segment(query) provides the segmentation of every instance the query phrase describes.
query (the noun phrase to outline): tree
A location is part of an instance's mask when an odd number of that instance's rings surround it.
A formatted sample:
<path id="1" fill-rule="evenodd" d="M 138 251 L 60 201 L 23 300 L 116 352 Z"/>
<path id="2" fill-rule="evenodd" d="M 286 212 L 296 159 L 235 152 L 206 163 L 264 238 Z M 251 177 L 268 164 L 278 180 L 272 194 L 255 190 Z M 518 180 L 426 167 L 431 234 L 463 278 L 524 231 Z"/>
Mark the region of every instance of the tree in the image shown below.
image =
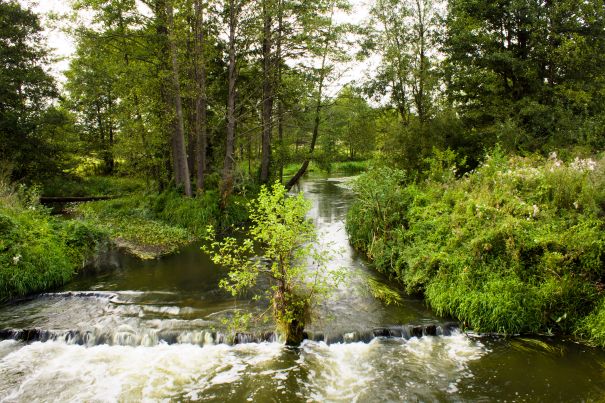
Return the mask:
<path id="1" fill-rule="evenodd" d="M 53 78 L 46 70 L 46 65 L 49 61 L 49 55 L 41 35 L 42 29 L 37 15 L 29 10 L 23 8 L 15 1 L 2 1 L 0 5 L 0 160 L 13 164 L 15 179 L 31 178 L 39 174 L 47 174 L 56 170 L 55 160 L 59 159 L 58 150 L 51 146 L 53 140 L 44 137 L 42 133 L 50 133 L 55 131 L 42 131 L 38 130 L 51 103 L 58 95 Z M 41 171 L 34 168 L 44 167 Z"/>
<path id="2" fill-rule="evenodd" d="M 436 33 L 438 22 L 437 2 L 433 0 L 377 0 L 371 10 L 372 20 L 377 28 L 369 37 L 369 48 L 377 50 L 383 60 L 375 76 L 368 84 L 369 93 L 374 96 L 389 96 L 391 105 L 398 111 L 402 124 L 409 125 L 413 113 L 422 122 L 426 122 L 431 116 L 434 94 L 437 87 L 436 75 L 432 68 L 434 63 L 436 48 Z"/>
<path id="3" fill-rule="evenodd" d="M 582 134 L 587 126 L 598 126 L 597 121 L 603 122 L 602 110 L 605 81 L 605 6 L 602 0 L 585 2 L 537 0 L 462 1 L 452 0 L 448 4 L 447 34 L 444 46 L 449 98 L 459 109 L 468 129 L 479 133 L 477 140 L 487 147 L 497 142 L 512 150 L 524 149 L 535 150 L 544 146 L 581 144 L 587 141 Z M 599 129 L 592 133 L 593 145 L 602 144 L 602 122 Z"/>
<path id="4" fill-rule="evenodd" d="M 196 86 L 195 133 L 196 143 L 195 157 L 196 163 L 196 183 L 198 192 L 203 191 L 204 189 L 207 164 L 208 126 L 207 108 L 208 106 L 207 83 L 207 67 L 205 51 L 208 34 L 204 22 L 204 6 L 201 0 L 195 0 L 194 5 L 194 10 L 195 14 L 194 19 L 195 23 L 194 28 L 195 37 L 194 42 L 194 55 Z"/>
<path id="5" fill-rule="evenodd" d="M 262 185 L 258 198 L 249 205 L 251 222 L 247 238 L 241 242 L 231 236 L 218 241 L 212 227 L 208 231 L 209 246 L 202 249 L 210 254 L 214 263 L 229 270 L 227 277 L 221 281 L 220 286 L 235 296 L 241 295 L 255 284 L 260 276 L 267 276 L 271 281 L 271 286 L 264 295 L 269 299 L 276 324 L 287 345 L 297 345 L 302 343 L 304 326 L 311 320 L 312 308 L 327 291 L 338 283 L 343 273 L 339 270 L 332 270 L 328 273 L 323 272 L 329 257 L 328 252 L 317 245 L 317 236 L 313 223 L 305 217 L 310 208 L 310 203 L 304 199 L 302 192 L 294 196 L 288 196 L 285 187 L 276 181 L 271 190 Z M 258 243 L 262 248 L 263 260 L 253 259 L 256 255 L 255 247 Z M 262 262 L 269 260 L 268 265 Z"/>
<path id="6" fill-rule="evenodd" d="M 173 12 L 172 0 L 166 0 L 166 13 L 169 32 L 168 35 L 168 43 L 172 68 L 172 72 L 171 77 L 173 85 L 172 96 L 174 104 L 175 115 L 174 120 L 174 130 L 172 139 L 173 159 L 175 178 L 178 185 L 183 186 L 184 192 L 186 196 L 192 196 L 190 176 L 187 160 L 183 111 L 182 105 L 179 68 Z"/>
<path id="7" fill-rule="evenodd" d="M 70 64 L 70 68 L 66 73 L 67 81 L 64 89 L 70 94 L 64 104 L 74 113 L 83 137 L 85 147 L 80 152 L 89 153 L 100 159 L 103 163 L 102 174 L 112 174 L 115 166 L 114 149 L 118 129 L 117 92 L 115 87 L 117 80 L 116 70 L 110 59 L 104 54 L 103 49 L 98 46 L 98 37 L 89 31 L 80 32 L 80 36 L 76 53 Z"/>
<path id="8" fill-rule="evenodd" d="M 273 127 L 273 118 L 274 86 L 275 80 L 274 69 L 275 59 L 273 53 L 273 17 L 275 13 L 275 0 L 262 0 L 263 27 L 263 41 L 262 45 L 263 65 L 263 83 L 262 106 L 262 143 L 261 162 L 260 183 L 267 183 L 269 180 L 269 171 L 271 159 L 271 138 Z"/>
<path id="9" fill-rule="evenodd" d="M 235 157 L 234 153 L 235 147 L 236 113 L 236 96 L 237 74 L 236 43 L 236 35 L 238 23 L 238 19 L 241 9 L 243 0 L 228 0 L 226 5 L 227 9 L 227 21 L 229 33 L 228 42 L 228 83 L 227 106 L 227 120 L 225 150 L 225 155 L 223 163 L 223 167 L 220 192 L 221 196 L 221 207 L 225 208 L 228 198 L 233 190 L 233 179 L 235 164 Z"/>
<path id="10" fill-rule="evenodd" d="M 315 105 L 313 117 L 313 124 L 312 135 L 309 147 L 308 153 L 305 157 L 299 169 L 287 183 L 286 188 L 291 189 L 306 172 L 313 156 L 319 135 L 321 120 L 321 115 L 324 99 L 324 93 L 329 74 L 333 70 L 334 66 L 329 64 L 329 56 L 337 54 L 340 49 L 336 46 L 338 37 L 343 34 L 342 27 L 336 26 L 334 19 L 334 13 L 338 8 L 346 6 L 335 0 L 329 3 L 329 14 L 324 23 L 325 31 L 320 30 L 319 38 L 313 38 L 318 41 L 319 47 L 317 55 L 320 59 L 320 66 L 316 70 L 316 76 Z"/>
<path id="11" fill-rule="evenodd" d="M 326 158 L 329 162 L 335 158 L 352 160 L 364 158 L 368 158 L 375 147 L 376 137 L 376 114 L 359 92 L 350 86 L 345 86 L 332 103 L 325 108 L 324 119 L 330 122 L 323 137 L 322 148 L 322 155 L 327 153 Z"/>

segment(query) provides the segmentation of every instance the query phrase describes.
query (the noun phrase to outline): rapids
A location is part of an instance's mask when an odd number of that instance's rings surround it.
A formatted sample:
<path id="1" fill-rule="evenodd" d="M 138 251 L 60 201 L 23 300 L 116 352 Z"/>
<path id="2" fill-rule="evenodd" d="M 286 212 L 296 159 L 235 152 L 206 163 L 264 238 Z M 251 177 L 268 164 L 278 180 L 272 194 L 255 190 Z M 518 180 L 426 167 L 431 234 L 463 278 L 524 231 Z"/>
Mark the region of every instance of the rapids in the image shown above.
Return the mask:
<path id="1" fill-rule="evenodd" d="M 347 185 L 348 178 L 315 178 L 302 181 L 299 187 L 314 204 L 310 213 L 324 241 L 344 252 L 330 263 L 332 267 L 345 267 L 349 274 L 346 281 L 319 310 L 318 317 L 308 329 L 309 338 L 298 348 L 286 348 L 277 339 L 270 323 L 237 335 L 234 344 L 228 344 L 222 319 L 231 316 L 235 310 L 263 311 L 264 302 L 235 301 L 216 286 L 224 273 L 211 263 L 194 244 L 180 253 L 157 261 L 143 262 L 119 253 L 106 260 L 111 268 L 79 277 L 61 290 L 0 306 L 0 402 L 56 401 L 219 401 L 223 402 L 312 401 L 526 401 L 597 400 L 605 396 L 605 352 L 556 338 L 497 338 L 461 333 L 453 321 L 435 316 L 420 300 L 406 296 L 400 306 L 387 306 L 372 296 L 367 287 L 369 278 L 384 282 L 349 245 L 343 222 L 353 196 Z"/>

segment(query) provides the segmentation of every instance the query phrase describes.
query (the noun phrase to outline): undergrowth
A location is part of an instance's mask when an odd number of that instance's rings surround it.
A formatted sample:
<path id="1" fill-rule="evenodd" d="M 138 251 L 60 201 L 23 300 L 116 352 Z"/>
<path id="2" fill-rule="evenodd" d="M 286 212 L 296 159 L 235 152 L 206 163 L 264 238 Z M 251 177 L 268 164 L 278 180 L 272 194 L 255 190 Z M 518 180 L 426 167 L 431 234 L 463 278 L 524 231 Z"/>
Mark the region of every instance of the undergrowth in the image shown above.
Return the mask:
<path id="1" fill-rule="evenodd" d="M 82 197 L 105 196 L 120 196 L 143 191 L 148 187 L 144 180 L 136 178 L 112 176 L 92 176 L 82 177 L 75 175 L 70 175 L 64 177 L 58 176 L 47 179 L 41 186 L 43 196 L 54 197 Z"/>
<path id="2" fill-rule="evenodd" d="M 209 191 L 198 197 L 186 198 L 175 191 L 168 191 L 160 194 L 152 194 L 138 193 L 112 200 L 90 202 L 77 205 L 75 209 L 84 221 L 102 229 L 118 244 L 139 257 L 146 259 L 154 258 L 175 252 L 181 247 L 204 236 L 208 224 L 221 228 L 247 221 L 246 202 L 240 197 L 233 197 L 226 211 L 220 211 L 217 192 Z"/>
<path id="3" fill-rule="evenodd" d="M 402 171 L 385 167 L 375 167 L 356 181 L 354 187 L 358 197 L 348 214 L 347 230 L 355 247 L 365 252 L 377 269 L 388 274 L 403 284 L 408 292 L 424 295 L 428 305 L 441 315 L 455 317 L 476 331 L 512 334 L 548 332 L 574 333 L 605 347 L 604 252 L 605 160 L 577 159 L 565 164 L 554 153 L 547 159 L 539 157 L 506 157 L 497 148 L 478 169 L 458 178 L 452 152 L 439 152 L 428 164 L 432 167 L 423 180 L 412 180 Z"/>
<path id="4" fill-rule="evenodd" d="M 83 268 L 87 259 L 95 253 L 96 247 L 103 238 L 103 234 L 92 226 L 76 221 L 62 220 L 50 215 L 49 210 L 39 205 L 37 189 L 11 185 L 5 177 L 0 177 L 0 302 L 60 286 L 70 280 L 79 269 Z"/>

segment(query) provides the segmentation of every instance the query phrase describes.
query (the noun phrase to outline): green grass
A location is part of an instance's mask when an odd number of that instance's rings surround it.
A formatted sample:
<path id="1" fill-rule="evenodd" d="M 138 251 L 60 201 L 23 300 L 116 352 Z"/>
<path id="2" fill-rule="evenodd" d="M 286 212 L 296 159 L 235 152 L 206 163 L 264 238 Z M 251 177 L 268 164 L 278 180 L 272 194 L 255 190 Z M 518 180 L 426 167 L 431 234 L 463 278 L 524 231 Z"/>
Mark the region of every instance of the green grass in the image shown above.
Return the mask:
<path id="1" fill-rule="evenodd" d="M 102 230 L 119 245 L 140 258 L 147 259 L 155 258 L 175 252 L 181 247 L 203 237 L 208 225 L 222 228 L 247 221 L 246 200 L 237 196 L 233 196 L 228 207 L 223 213 L 219 209 L 219 200 L 216 192 L 210 191 L 201 196 L 188 199 L 173 191 L 168 191 L 161 194 L 138 193 L 112 200 L 90 202 L 77 205 L 75 209 L 84 221 Z"/>
<path id="2" fill-rule="evenodd" d="M 48 210 L 37 204 L 37 195 L 23 187 L 14 188 L 0 179 L 0 302 L 60 286 L 70 280 L 77 271 L 84 267 L 85 262 L 96 252 L 96 246 L 104 238 L 102 233 L 92 226 L 76 221 L 61 220 L 50 215 Z"/>
<path id="3" fill-rule="evenodd" d="M 338 173 L 342 173 L 354 175 L 359 174 L 368 170 L 370 165 L 371 160 L 366 160 L 362 161 L 352 161 L 336 162 L 331 164 L 331 172 Z"/>
<path id="4" fill-rule="evenodd" d="M 317 163 L 313 161 L 308 165 L 307 173 L 341 173 L 353 175 L 368 171 L 371 161 L 367 160 L 363 161 L 355 161 L 333 162 L 322 164 Z M 286 181 L 296 173 L 300 167 L 302 163 L 291 163 L 284 166 L 284 180 Z"/>
<path id="5" fill-rule="evenodd" d="M 107 196 L 120 196 L 143 191 L 148 187 L 144 180 L 137 178 L 110 176 L 91 176 L 83 177 L 72 175 L 63 177 L 54 177 L 47 180 L 41 185 L 43 196 L 51 197 L 66 196 L 64 197 Z"/>
<path id="6" fill-rule="evenodd" d="M 605 197 L 605 161 L 579 160 L 565 164 L 557 159 L 506 157 L 496 150 L 477 170 L 458 179 L 446 160 L 451 161 L 451 155 L 444 153 L 434 162 L 424 181 L 411 181 L 404 172 L 384 167 L 373 169 L 359 178 L 354 186 L 358 196 L 348 215 L 347 228 L 354 246 L 366 253 L 376 267 L 403 284 L 408 292 L 424 295 L 429 306 L 439 314 L 457 318 L 474 330 L 512 334 L 547 332 L 576 333 L 605 346 L 605 322 L 602 317 L 605 246 L 604 217 Z"/>

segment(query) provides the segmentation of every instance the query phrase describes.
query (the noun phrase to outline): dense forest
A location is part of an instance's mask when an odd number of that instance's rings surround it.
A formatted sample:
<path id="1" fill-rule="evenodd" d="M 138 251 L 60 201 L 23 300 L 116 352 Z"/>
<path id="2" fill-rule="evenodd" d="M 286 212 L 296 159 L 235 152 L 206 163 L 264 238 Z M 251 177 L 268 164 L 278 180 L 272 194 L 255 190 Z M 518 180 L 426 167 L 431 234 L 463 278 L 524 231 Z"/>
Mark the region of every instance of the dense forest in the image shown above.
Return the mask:
<path id="1" fill-rule="evenodd" d="M 0 1 L 0 302 L 66 283 L 98 247 L 110 239 L 143 258 L 156 258 L 206 235 L 208 223 L 228 232 L 229 226 L 248 223 L 246 204 L 258 194 L 261 186 L 281 182 L 289 191 L 308 171 L 363 173 L 353 186 L 357 195 L 346 226 L 354 246 L 366 254 L 373 265 L 410 293 L 424 296 L 432 309 L 478 331 L 505 333 L 563 332 L 605 345 L 605 163 L 601 157 L 605 142 L 605 5 L 603 1 L 539 0 L 375 0 L 365 20 L 350 23 L 358 5 L 341 0 L 73 0 L 66 15 L 53 18 L 74 39 L 75 49 L 62 79 L 49 72 L 54 60 L 39 16 L 19 1 Z M 109 198 L 73 207 L 74 220 L 59 220 L 39 201 L 54 197 Z M 346 81 L 346 69 L 368 70 L 362 78 Z"/>

